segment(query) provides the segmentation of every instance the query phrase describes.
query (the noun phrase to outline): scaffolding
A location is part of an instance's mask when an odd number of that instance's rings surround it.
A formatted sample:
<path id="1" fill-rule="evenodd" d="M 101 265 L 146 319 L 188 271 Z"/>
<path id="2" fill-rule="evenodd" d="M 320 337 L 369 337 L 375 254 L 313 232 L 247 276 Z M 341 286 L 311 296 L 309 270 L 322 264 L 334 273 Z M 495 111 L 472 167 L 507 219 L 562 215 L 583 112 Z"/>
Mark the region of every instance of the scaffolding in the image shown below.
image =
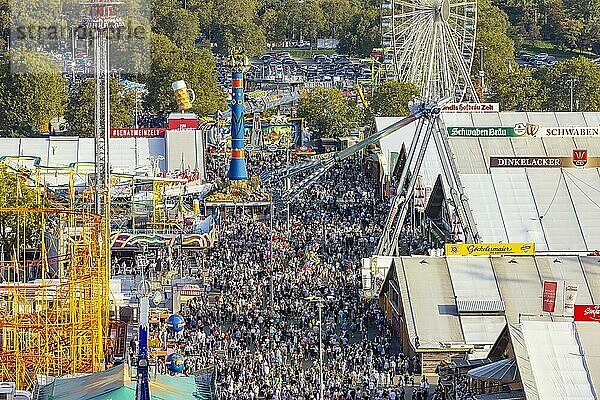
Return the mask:
<path id="1" fill-rule="evenodd" d="M 109 277 L 107 223 L 101 216 L 91 213 L 91 208 L 87 210 L 0 208 L 0 221 L 10 221 L 12 237 L 9 260 L 0 261 L 0 381 L 14 381 L 19 389 L 31 390 L 37 375 L 63 376 L 69 374 L 98 372 L 103 369 L 105 341 L 107 337 L 109 318 Z"/>

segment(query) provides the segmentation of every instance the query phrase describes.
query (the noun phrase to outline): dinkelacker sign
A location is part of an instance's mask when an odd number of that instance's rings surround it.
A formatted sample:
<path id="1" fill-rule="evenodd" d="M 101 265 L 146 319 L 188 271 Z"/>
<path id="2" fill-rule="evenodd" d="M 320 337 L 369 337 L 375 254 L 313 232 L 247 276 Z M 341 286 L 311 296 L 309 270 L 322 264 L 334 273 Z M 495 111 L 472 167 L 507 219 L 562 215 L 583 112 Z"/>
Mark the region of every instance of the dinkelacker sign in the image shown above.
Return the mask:
<path id="1" fill-rule="evenodd" d="M 490 157 L 490 167 L 493 168 L 593 168 L 600 167 L 600 157 L 588 157 L 587 150 L 581 149 L 575 149 L 573 153 L 572 157 L 498 157 L 494 156 Z"/>

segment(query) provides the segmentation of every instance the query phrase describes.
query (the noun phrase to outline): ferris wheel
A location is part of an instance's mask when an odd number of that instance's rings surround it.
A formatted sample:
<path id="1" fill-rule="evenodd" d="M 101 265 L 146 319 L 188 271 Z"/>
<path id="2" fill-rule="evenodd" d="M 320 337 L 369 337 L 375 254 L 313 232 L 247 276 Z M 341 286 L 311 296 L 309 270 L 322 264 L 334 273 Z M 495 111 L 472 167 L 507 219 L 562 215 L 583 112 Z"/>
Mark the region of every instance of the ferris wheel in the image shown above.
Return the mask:
<path id="1" fill-rule="evenodd" d="M 386 56 L 385 62 L 393 63 L 396 80 L 411 82 L 421 88 L 421 96 L 427 100 L 438 100 L 449 97 L 457 101 L 469 100 L 479 102 L 470 75 L 475 47 L 477 16 L 477 0 L 382 0 L 381 7 L 382 42 Z"/>

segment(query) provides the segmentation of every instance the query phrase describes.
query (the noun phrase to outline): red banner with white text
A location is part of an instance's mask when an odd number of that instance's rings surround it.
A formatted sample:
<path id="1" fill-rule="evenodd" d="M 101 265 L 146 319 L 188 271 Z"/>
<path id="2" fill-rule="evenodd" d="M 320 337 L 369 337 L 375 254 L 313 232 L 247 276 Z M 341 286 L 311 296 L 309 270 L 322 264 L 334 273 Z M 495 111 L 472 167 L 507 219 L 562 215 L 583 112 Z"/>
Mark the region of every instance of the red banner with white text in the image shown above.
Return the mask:
<path id="1" fill-rule="evenodd" d="M 546 312 L 550 312 L 550 313 L 554 312 L 556 299 L 557 287 L 557 282 L 551 281 L 544 281 L 543 286 L 543 311 Z"/>
<path id="2" fill-rule="evenodd" d="M 574 321 L 596 322 L 600 322 L 600 305 L 574 305 Z"/>

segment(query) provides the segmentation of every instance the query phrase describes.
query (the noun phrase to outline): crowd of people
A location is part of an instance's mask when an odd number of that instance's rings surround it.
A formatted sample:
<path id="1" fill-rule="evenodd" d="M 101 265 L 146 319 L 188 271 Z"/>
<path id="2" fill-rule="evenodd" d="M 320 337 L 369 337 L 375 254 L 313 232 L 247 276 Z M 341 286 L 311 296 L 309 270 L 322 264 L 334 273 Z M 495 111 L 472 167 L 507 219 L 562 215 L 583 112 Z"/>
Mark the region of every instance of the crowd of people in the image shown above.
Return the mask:
<path id="1" fill-rule="evenodd" d="M 421 378 L 418 358 L 404 355 L 375 299 L 365 299 L 361 293 L 361 259 L 372 255 L 384 223 L 388 205 L 378 197 L 377 183 L 365 174 L 359 157 L 354 157 L 337 166 L 290 205 L 290 220 L 276 211 L 271 227 L 268 210 L 231 210 L 221 213 L 218 242 L 204 254 L 204 264 L 213 278 L 212 291 L 183 304 L 178 312 L 187 319 L 183 339 L 187 373 L 215 365 L 217 393 L 220 399 L 318 399 L 322 385 L 325 399 L 429 399 L 429 384 L 425 377 Z M 272 168 L 282 165 L 275 154 L 249 160 L 248 170 L 257 174 L 269 164 Z M 210 168 L 221 164 L 213 159 L 208 165 L 209 174 L 220 174 Z"/>

